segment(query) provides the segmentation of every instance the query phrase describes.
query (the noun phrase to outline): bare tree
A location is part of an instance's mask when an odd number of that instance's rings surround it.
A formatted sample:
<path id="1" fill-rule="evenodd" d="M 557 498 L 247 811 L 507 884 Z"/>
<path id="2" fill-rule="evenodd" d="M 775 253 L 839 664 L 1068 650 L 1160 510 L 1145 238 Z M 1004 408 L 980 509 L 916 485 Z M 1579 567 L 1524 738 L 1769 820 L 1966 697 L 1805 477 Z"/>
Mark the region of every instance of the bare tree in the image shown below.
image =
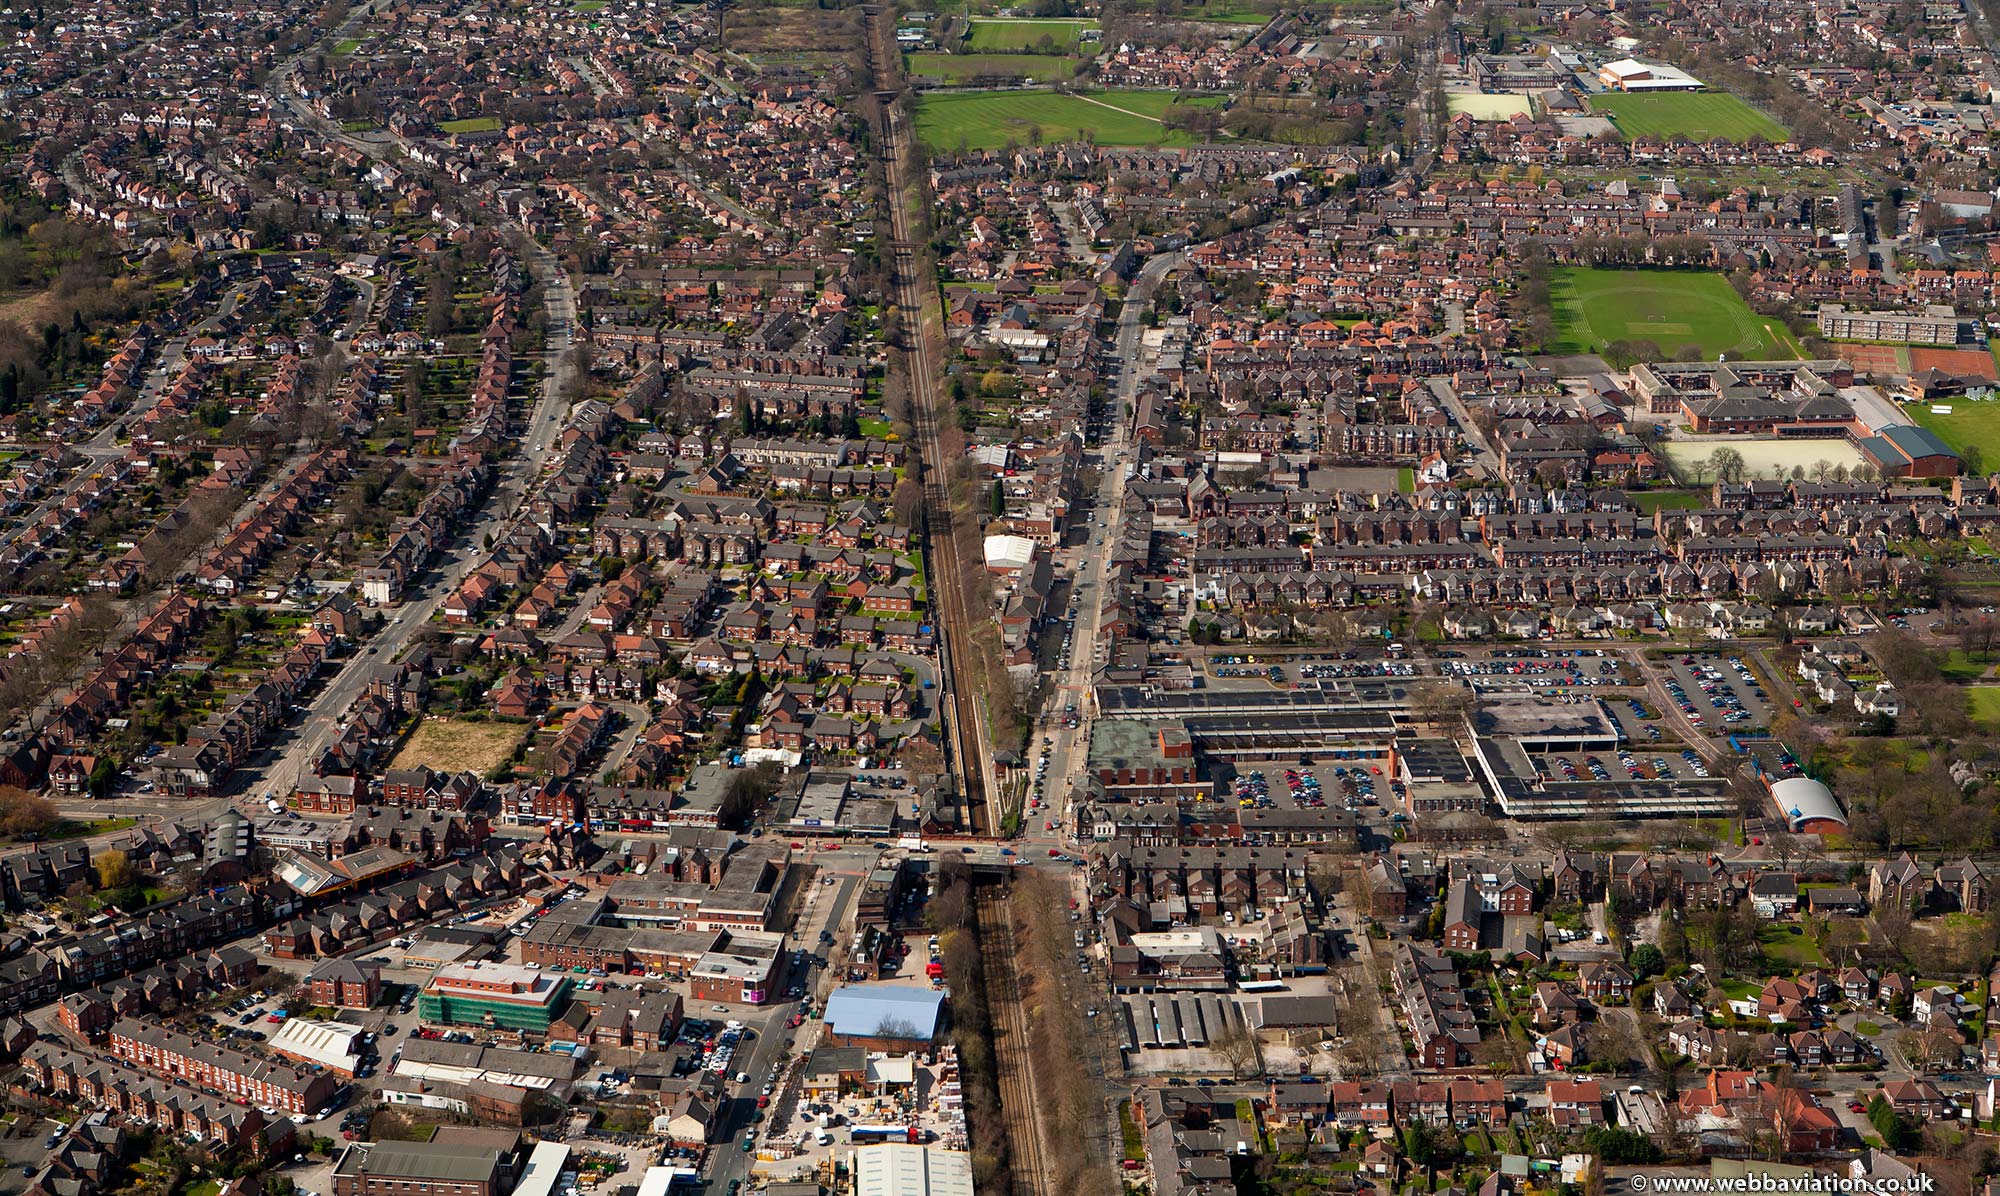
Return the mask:
<path id="1" fill-rule="evenodd" d="M 1217 1037 L 1211 1039 L 1210 1046 L 1229 1066 L 1232 1077 L 1238 1080 L 1254 1078 L 1263 1073 L 1259 1044 L 1255 1035 L 1242 1022 L 1230 1022 Z"/>

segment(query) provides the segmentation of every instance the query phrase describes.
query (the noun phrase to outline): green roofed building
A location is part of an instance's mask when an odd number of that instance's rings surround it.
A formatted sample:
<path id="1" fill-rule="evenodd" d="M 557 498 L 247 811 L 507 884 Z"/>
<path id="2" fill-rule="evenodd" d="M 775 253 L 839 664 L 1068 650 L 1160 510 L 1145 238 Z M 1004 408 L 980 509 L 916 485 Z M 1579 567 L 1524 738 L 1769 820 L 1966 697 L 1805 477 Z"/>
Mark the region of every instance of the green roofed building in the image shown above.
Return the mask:
<path id="1" fill-rule="evenodd" d="M 1919 478 L 1956 476 L 1962 464 L 1956 453 L 1929 429 L 1912 425 L 1883 427 L 1876 436 L 1857 440 L 1857 446 L 1865 457 L 1885 476 Z"/>
<path id="2" fill-rule="evenodd" d="M 566 976 L 523 967 L 491 962 L 469 962 L 441 967 L 419 995 L 418 1014 L 424 1022 L 544 1032 L 567 1005 L 572 985 Z"/>

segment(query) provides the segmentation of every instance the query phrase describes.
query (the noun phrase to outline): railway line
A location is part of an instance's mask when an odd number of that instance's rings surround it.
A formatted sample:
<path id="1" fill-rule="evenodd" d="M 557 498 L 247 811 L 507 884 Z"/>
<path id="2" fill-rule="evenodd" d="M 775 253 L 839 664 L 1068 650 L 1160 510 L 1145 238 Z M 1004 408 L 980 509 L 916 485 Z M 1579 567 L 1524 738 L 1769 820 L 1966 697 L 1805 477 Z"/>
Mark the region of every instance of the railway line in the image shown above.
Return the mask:
<path id="1" fill-rule="evenodd" d="M 976 833 L 999 835 L 1003 818 L 996 802 L 990 801 L 984 717 L 975 694 L 976 651 L 971 636 L 975 615 L 965 592 L 962 552 L 947 490 L 948 465 L 942 440 L 942 397 L 938 385 L 938 368 L 924 324 L 924 297 L 932 291 L 927 262 L 908 205 L 903 153 L 911 132 L 896 100 L 900 97 L 900 56 L 893 52 L 894 30 L 878 5 L 863 8 L 868 25 L 867 57 L 884 113 L 877 143 L 882 157 L 892 233 L 892 286 L 897 304 L 905 314 L 903 333 L 926 518 L 927 569 L 940 647 L 939 701 L 945 721 L 947 759 L 964 799 L 966 825 Z"/>
<path id="2" fill-rule="evenodd" d="M 1012 1163 L 1012 1190 L 1015 1196 L 1050 1196 L 1040 1121 L 1037 1111 L 1026 1013 L 1022 1000 L 1012 911 L 1005 897 L 1006 885 L 980 889 L 976 908 L 993 1034 L 994 1056 Z"/>

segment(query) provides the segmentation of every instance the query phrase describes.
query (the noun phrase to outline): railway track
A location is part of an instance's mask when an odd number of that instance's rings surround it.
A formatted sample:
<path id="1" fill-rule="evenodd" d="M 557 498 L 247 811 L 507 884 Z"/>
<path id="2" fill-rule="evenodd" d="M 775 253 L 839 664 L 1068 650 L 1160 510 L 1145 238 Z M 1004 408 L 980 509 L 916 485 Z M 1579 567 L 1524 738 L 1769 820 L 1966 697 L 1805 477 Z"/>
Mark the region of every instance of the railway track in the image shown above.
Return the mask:
<path id="1" fill-rule="evenodd" d="M 893 29 L 878 5 L 863 8 L 868 25 L 867 58 L 884 111 L 879 137 L 891 220 L 892 248 L 892 284 L 898 306 L 905 312 L 906 358 L 926 515 L 927 569 L 939 632 L 941 677 L 938 697 L 946 720 L 946 746 L 951 769 L 964 798 L 966 822 L 975 833 L 999 834 L 1002 820 L 997 804 L 989 801 L 986 768 L 989 759 L 983 715 L 969 682 L 978 662 L 971 635 L 974 613 L 964 591 L 963 558 L 945 482 L 949 475 L 942 437 L 942 397 L 924 318 L 924 296 L 932 290 L 927 259 L 920 254 L 908 206 L 903 151 L 911 134 L 897 99 L 901 96 L 900 56 L 892 51 Z"/>
<path id="2" fill-rule="evenodd" d="M 982 889 L 976 903 L 989 1009 L 992 1017 L 995 1064 L 1012 1161 L 1012 1190 L 1015 1196 L 1049 1196 L 1046 1164 L 1034 1086 L 1026 1013 L 1022 1000 L 1012 913 L 1004 897 L 1005 885 Z"/>

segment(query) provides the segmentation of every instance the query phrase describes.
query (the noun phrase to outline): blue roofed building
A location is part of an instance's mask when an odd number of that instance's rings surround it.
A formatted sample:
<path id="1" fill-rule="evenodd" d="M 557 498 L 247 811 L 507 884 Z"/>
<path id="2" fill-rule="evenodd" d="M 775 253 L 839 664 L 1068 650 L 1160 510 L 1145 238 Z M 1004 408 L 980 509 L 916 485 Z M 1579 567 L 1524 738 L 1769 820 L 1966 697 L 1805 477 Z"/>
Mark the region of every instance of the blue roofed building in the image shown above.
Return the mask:
<path id="1" fill-rule="evenodd" d="M 902 983 L 851 985 L 833 991 L 822 1014 L 828 1040 L 834 1045 L 862 1047 L 877 1050 L 910 1050 L 926 1048 L 944 1031 L 944 992 L 927 986 Z"/>

